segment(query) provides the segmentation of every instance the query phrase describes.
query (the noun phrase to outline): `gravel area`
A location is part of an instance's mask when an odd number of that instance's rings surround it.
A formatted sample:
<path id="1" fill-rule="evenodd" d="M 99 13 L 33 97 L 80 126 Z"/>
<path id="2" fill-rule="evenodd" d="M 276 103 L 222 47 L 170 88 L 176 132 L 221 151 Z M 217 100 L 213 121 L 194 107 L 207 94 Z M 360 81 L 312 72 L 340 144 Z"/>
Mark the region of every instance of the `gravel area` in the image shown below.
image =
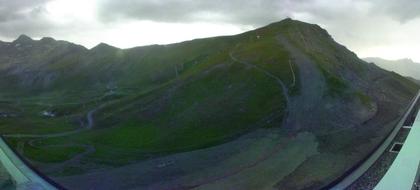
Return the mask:
<path id="1" fill-rule="evenodd" d="M 404 142 L 407 137 L 409 133 L 410 129 L 406 129 L 402 128 L 397 135 L 391 145 L 387 147 L 387 149 L 375 163 L 370 167 L 366 173 L 365 173 L 357 180 L 350 186 L 346 189 L 349 190 L 370 190 L 374 188 L 379 182 L 385 174 L 394 161 L 398 154 L 389 152 L 389 151 L 394 143 L 395 142 Z"/>

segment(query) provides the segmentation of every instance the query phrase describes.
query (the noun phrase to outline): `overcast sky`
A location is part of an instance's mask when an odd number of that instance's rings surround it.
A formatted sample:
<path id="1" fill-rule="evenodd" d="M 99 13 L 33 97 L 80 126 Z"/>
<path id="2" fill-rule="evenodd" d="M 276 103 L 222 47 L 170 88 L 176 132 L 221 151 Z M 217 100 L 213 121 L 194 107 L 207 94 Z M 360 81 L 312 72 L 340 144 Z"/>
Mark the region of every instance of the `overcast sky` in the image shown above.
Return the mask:
<path id="1" fill-rule="evenodd" d="M 94 46 L 100 42 L 104 42 L 122 48 L 151 44 L 163 44 L 177 42 L 196 38 L 239 33 L 290 17 L 295 19 L 318 24 L 328 30 L 336 40 L 357 53 L 360 57 L 375 56 L 391 59 L 408 58 L 420 62 L 420 0 L 268 0 L 123 0 L 0 0 L 0 41 L 11 41 L 21 34 L 26 34 L 36 39 L 41 37 L 48 36 L 81 44 L 89 48 Z"/>

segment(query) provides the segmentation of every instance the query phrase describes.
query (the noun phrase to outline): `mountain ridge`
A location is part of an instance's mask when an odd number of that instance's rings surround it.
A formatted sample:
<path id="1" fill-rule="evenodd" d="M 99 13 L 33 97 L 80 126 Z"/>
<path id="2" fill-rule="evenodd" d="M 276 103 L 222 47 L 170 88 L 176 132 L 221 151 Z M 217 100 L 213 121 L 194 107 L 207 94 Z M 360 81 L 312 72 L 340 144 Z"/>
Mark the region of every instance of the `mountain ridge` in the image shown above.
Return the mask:
<path id="1" fill-rule="evenodd" d="M 237 34 L 227 35 L 221 36 L 207 37 L 199 38 L 188 40 L 184 40 L 179 42 L 164 44 L 156 44 L 142 45 L 126 48 L 121 48 L 105 42 L 100 42 L 96 45 L 91 48 L 87 48 L 86 46 L 68 41 L 66 40 L 58 40 L 53 37 L 46 36 L 42 37 L 38 40 L 36 40 L 25 34 L 21 34 L 14 40 L 10 42 L 4 41 L 0 41 L 0 42 L 9 43 L 14 43 L 12 42 L 17 41 L 20 39 L 24 41 L 34 41 L 34 42 L 46 40 L 51 41 L 61 41 L 71 43 L 79 46 L 83 46 L 86 49 L 92 49 L 95 47 L 100 46 L 104 46 L 102 45 L 113 47 L 119 49 L 125 50 L 153 46 L 164 46 L 183 43 L 190 42 L 196 40 L 208 39 L 224 37 L 231 37 L 263 29 L 269 27 L 275 27 L 282 24 L 282 23 L 287 22 L 298 23 L 310 25 L 317 28 L 317 29 L 322 30 L 325 35 L 331 36 L 327 31 L 316 24 L 311 24 L 297 20 L 294 20 L 290 18 L 287 18 L 280 21 L 270 23 L 265 26 L 251 30 L 252 31 L 247 31 Z"/>
<path id="2" fill-rule="evenodd" d="M 29 144 L 23 148 L 25 156 L 44 164 L 46 170 L 72 189 L 82 189 L 90 186 L 82 182 L 93 176 L 111 181 L 126 175 L 135 176 L 142 175 L 145 165 L 149 167 L 159 166 L 147 179 L 139 177 L 131 183 L 147 188 L 157 187 L 162 188 L 200 186 L 211 188 L 220 185 L 233 185 L 237 189 L 276 183 L 273 188 L 301 189 L 309 187 L 320 188 L 365 156 L 393 127 L 419 88 L 416 84 L 397 74 L 383 70 L 358 58 L 356 54 L 336 42 L 328 32 L 317 25 L 287 19 L 257 29 L 236 35 L 197 39 L 173 44 L 144 46 L 122 49 L 103 44 L 90 50 L 66 43 L 49 46 L 34 46 L 20 50 L 16 47 L 0 48 L 0 86 L 3 90 L 0 96 L 11 110 L 21 110 L 19 120 L 10 120 L 4 124 L 17 126 L 13 129 L 4 127 L 2 133 L 12 133 L 32 125 L 31 130 L 40 130 L 44 127 L 59 126 L 53 130 L 66 130 L 76 128 L 76 133 L 65 136 L 38 139 L 40 145 L 58 144 L 73 148 L 60 157 L 61 167 L 48 167 L 49 159 L 38 156 L 54 154 L 47 146 L 34 147 L 23 138 L 18 143 Z M 74 144 L 92 148 L 95 152 L 84 156 L 76 164 L 65 161 L 79 150 Z M 107 174 L 101 173 L 104 166 L 109 168 L 126 166 L 137 169 L 124 171 L 111 169 Z M 256 180 L 243 180 L 239 185 L 235 181 L 235 177 L 229 174 L 243 175 Z M 210 174 L 205 171 L 213 171 L 216 177 L 196 182 L 183 179 L 199 179 Z M 55 118 L 39 118 L 39 114 L 46 110 L 54 112 Z M 269 178 L 260 178 L 256 170 L 274 174 Z M 306 154 L 298 158 L 294 157 L 295 151 L 304 149 Z M 264 156 L 262 160 L 251 160 L 256 154 Z M 87 124 L 92 127 L 83 131 L 78 131 Z M 328 168 L 329 173 L 313 173 Z M 331 161 L 335 166 L 325 165 L 325 160 Z M 76 172 L 66 173 L 68 168 L 75 168 Z M 239 164 L 248 169 L 236 169 Z M 222 175 L 219 171 L 228 171 L 228 175 Z M 190 172 L 179 174 L 179 169 Z M 104 183 L 118 189 L 122 187 Z M 291 154 L 281 154 L 283 150 Z M 161 159 L 169 160 L 163 164 Z M 122 156 L 115 157 L 115 152 Z"/>
<path id="3" fill-rule="evenodd" d="M 362 58 L 368 62 L 372 62 L 382 68 L 391 71 L 393 71 L 402 75 L 407 76 L 420 80 L 420 63 L 417 63 L 412 60 L 408 58 L 395 60 L 389 60 L 376 57 L 369 57 L 365 58 Z"/>

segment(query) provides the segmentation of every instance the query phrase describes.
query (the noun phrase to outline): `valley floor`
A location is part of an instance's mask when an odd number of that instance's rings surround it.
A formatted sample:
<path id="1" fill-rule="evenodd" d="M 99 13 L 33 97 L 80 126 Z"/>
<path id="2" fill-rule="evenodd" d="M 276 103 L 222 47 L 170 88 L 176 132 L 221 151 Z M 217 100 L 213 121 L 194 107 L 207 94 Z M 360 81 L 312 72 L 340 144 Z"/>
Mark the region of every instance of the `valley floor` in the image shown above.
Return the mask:
<path id="1" fill-rule="evenodd" d="M 279 129 L 262 129 L 243 136 L 238 139 L 231 142 L 213 147 L 200 150 L 176 154 L 155 159 L 148 160 L 114 169 L 96 171 L 87 174 L 75 176 L 54 178 L 58 181 L 67 185 L 72 189 L 87 189 L 91 187 L 110 189 L 132 188 L 135 187 L 141 189 L 170 189 L 174 188 L 185 189 L 195 188 L 200 189 L 217 189 L 221 188 L 226 189 L 232 188 L 237 189 L 271 189 L 279 179 L 291 173 L 297 167 L 309 157 L 318 154 L 316 138 L 311 133 L 300 133 L 295 136 L 290 136 Z M 266 188 L 262 188 L 262 184 L 266 185 Z"/>

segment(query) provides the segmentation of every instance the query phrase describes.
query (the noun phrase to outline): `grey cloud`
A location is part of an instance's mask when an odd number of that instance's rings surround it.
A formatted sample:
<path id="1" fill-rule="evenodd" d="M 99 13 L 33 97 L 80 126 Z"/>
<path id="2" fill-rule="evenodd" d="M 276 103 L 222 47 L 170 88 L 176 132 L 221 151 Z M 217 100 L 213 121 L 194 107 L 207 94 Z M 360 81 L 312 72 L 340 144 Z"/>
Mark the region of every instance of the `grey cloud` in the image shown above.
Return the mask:
<path id="1" fill-rule="evenodd" d="M 129 18 L 141 20 L 149 20 L 163 22 L 194 22 L 198 21 L 217 22 L 233 22 L 236 24 L 247 24 L 254 25 L 264 23 L 271 21 L 277 21 L 287 16 L 289 9 L 293 2 L 300 2 L 291 0 L 256 0 L 252 1 L 232 0 L 213 0 L 209 1 L 201 0 L 168 0 L 164 1 L 152 0 L 121 0 L 119 1 L 107 0 L 100 1 L 99 10 L 100 18 L 104 21 L 115 21 L 119 19 Z"/>
<path id="2" fill-rule="evenodd" d="M 40 9 L 45 3 L 49 1 L 50 0 L 0 0 L 0 23 L 5 22 L 10 22 L 10 21 L 22 19 L 28 16 L 28 13 L 30 13 L 34 10 L 35 11 Z"/>
<path id="3" fill-rule="evenodd" d="M 362 2 L 371 4 L 371 14 L 383 14 L 390 15 L 392 18 L 401 22 L 405 22 L 420 16 L 420 1 L 416 0 L 349 0 L 341 1 L 311 0 L 255 0 L 251 1 L 235 0 L 132 0 L 103 0 L 99 2 L 99 18 L 105 22 L 110 22 L 128 18 L 140 20 L 149 20 L 161 22 L 191 22 L 198 21 L 233 22 L 236 24 L 249 24 L 254 26 L 264 24 L 268 22 L 277 21 L 298 12 L 304 13 L 318 17 L 340 17 L 343 15 L 347 16 L 351 14 L 357 15 L 358 11 L 353 9 L 352 4 Z M 220 17 L 207 18 L 206 14 L 220 15 Z M 351 6 L 346 7 L 342 4 Z"/>
<path id="4" fill-rule="evenodd" d="M 41 16 L 44 10 L 44 5 L 50 0 L 0 0 L 0 36 L 7 38 L 13 38 L 22 33 L 27 33 L 32 35 L 37 34 L 44 33 L 51 28 L 49 21 L 45 18 Z"/>
<path id="5" fill-rule="evenodd" d="M 420 17 L 420 1 L 416 0 L 389 0 L 385 1 L 381 0 L 376 0 L 375 2 L 375 6 L 373 6 L 377 9 L 373 9 L 372 12 L 379 11 L 386 14 L 390 15 L 395 19 L 399 21 L 404 23 L 416 18 Z"/>

